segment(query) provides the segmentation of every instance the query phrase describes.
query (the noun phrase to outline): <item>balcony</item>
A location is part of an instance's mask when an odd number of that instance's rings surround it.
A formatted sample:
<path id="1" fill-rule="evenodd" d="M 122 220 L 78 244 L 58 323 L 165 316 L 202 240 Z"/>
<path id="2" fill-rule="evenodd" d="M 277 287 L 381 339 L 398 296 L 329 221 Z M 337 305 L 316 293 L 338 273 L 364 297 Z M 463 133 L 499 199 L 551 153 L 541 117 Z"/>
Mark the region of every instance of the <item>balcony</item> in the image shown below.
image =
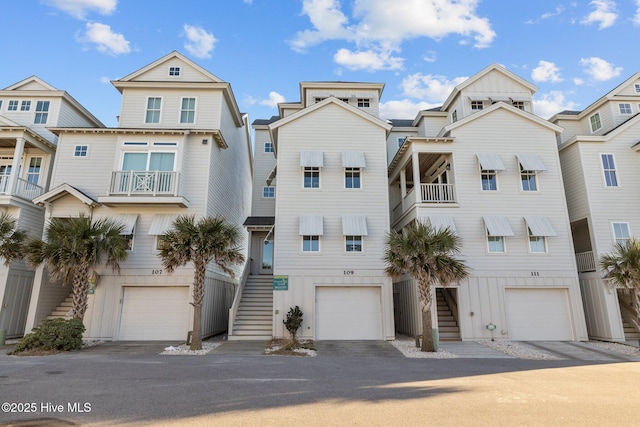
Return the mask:
<path id="1" fill-rule="evenodd" d="M 113 171 L 109 188 L 109 194 L 98 198 L 99 202 L 109 206 L 117 204 L 151 204 L 174 205 L 182 207 L 187 207 L 189 203 L 185 198 L 179 195 L 179 173 L 172 171 Z"/>
<path id="2" fill-rule="evenodd" d="M 36 197 L 40 196 L 44 191 L 43 187 L 42 187 L 22 178 L 16 178 L 16 186 L 15 191 L 12 192 L 9 187 L 10 175 L 0 175 L 0 195 L 9 196 L 16 196 L 27 200 L 31 200 Z"/>
<path id="3" fill-rule="evenodd" d="M 595 272 L 597 268 L 593 252 L 591 251 L 585 251 L 587 252 L 575 253 L 577 266 L 578 273 Z"/>
<path id="4" fill-rule="evenodd" d="M 427 203 L 454 203 L 457 201 L 455 199 L 454 184 L 421 184 L 421 200 L 418 202 Z"/>

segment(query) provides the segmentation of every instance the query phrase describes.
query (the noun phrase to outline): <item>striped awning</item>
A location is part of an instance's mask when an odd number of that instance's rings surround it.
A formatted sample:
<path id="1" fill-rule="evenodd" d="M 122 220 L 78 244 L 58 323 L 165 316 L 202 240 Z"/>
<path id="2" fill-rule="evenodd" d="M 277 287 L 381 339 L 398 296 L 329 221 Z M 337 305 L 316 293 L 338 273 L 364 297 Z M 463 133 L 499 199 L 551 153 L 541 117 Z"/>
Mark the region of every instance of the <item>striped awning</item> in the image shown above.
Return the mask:
<path id="1" fill-rule="evenodd" d="M 531 236 L 557 236 L 557 233 L 556 233 L 547 217 L 541 216 L 525 216 L 524 218 L 528 228 L 529 228 Z"/>
<path id="2" fill-rule="evenodd" d="M 178 216 L 174 214 L 158 214 L 153 216 L 152 222 L 150 226 L 148 234 L 151 235 L 162 235 L 166 234 L 169 230 L 173 228 L 173 223 Z"/>
<path id="3" fill-rule="evenodd" d="M 361 151 L 348 151 L 342 153 L 342 161 L 343 167 L 348 168 L 362 168 L 366 167 L 365 157 L 365 153 Z"/>
<path id="4" fill-rule="evenodd" d="M 323 235 L 323 217 L 320 215 L 301 215 L 299 218 L 299 235 L 306 236 L 318 236 Z"/>
<path id="5" fill-rule="evenodd" d="M 348 236 L 364 236 L 368 235 L 366 217 L 361 215 L 342 215 L 342 221 L 343 235 Z"/>
<path id="6" fill-rule="evenodd" d="M 452 216 L 444 215 L 429 215 L 428 218 L 431 225 L 435 230 L 443 230 L 449 228 L 453 232 L 457 232 L 454 220 Z"/>
<path id="7" fill-rule="evenodd" d="M 302 151 L 300 154 L 300 167 L 323 167 L 323 151 Z"/>
<path id="8" fill-rule="evenodd" d="M 109 219 L 113 221 L 119 225 L 123 225 L 124 227 L 120 234 L 123 235 L 130 235 L 135 233 L 133 233 L 139 214 L 115 214 L 102 216 L 98 214 L 92 217 L 93 221 L 100 219 Z"/>
<path id="9" fill-rule="evenodd" d="M 502 171 L 506 169 L 498 154 L 477 154 L 478 161 L 480 165 L 481 170 L 491 170 Z"/>
<path id="10" fill-rule="evenodd" d="M 506 217 L 502 216 L 483 216 L 484 223 L 488 233 L 491 236 L 514 236 L 514 233 Z"/>
<path id="11" fill-rule="evenodd" d="M 517 154 L 518 160 L 523 170 L 532 171 L 545 171 L 546 167 L 542 161 L 537 155 L 533 154 Z"/>

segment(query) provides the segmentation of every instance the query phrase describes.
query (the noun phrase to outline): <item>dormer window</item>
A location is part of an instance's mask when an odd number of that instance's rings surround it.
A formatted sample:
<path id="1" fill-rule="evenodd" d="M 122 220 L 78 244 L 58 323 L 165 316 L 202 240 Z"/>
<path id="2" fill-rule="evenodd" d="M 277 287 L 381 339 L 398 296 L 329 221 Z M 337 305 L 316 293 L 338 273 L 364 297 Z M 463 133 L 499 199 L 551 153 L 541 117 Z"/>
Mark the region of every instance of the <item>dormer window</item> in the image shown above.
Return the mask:
<path id="1" fill-rule="evenodd" d="M 323 97 L 315 97 L 314 99 L 314 103 L 318 103 L 324 100 L 325 99 L 327 98 Z"/>
<path id="2" fill-rule="evenodd" d="M 180 76 L 181 70 L 181 68 L 176 66 L 171 66 L 173 67 L 169 67 L 169 76 L 176 77 Z"/>
<path id="3" fill-rule="evenodd" d="M 619 106 L 620 113 L 623 114 L 627 115 L 632 114 L 631 105 L 630 103 L 620 103 Z"/>
<path id="4" fill-rule="evenodd" d="M 337 98 L 341 101 L 347 103 L 349 103 L 349 99 L 347 98 Z"/>
<path id="5" fill-rule="evenodd" d="M 635 91 L 636 93 L 640 93 L 640 84 L 635 84 L 634 87 L 635 87 Z"/>
<path id="6" fill-rule="evenodd" d="M 458 119 L 457 110 L 454 110 L 452 113 L 452 122 L 457 122 Z"/>
<path id="7" fill-rule="evenodd" d="M 367 98 L 358 98 L 357 103 L 359 108 L 369 108 L 370 106 L 370 102 L 371 100 Z"/>
<path id="8" fill-rule="evenodd" d="M 513 108 L 514 107 L 524 111 L 525 107 L 524 106 L 524 102 L 522 101 L 512 101 Z"/>
<path id="9" fill-rule="evenodd" d="M 471 110 L 474 111 L 478 111 L 483 110 L 484 104 L 484 102 L 482 101 L 471 101 Z"/>

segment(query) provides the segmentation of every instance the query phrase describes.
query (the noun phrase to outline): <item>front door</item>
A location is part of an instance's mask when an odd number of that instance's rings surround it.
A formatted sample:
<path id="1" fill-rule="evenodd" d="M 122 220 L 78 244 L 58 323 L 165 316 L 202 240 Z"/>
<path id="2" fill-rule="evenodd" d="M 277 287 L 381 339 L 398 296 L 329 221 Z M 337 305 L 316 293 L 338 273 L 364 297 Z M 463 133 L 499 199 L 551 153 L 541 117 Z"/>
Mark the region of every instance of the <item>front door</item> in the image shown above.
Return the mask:
<path id="1" fill-rule="evenodd" d="M 7 157 L 0 157 L 0 193 L 6 193 L 8 189 L 9 178 L 11 173 L 13 158 Z"/>
<path id="2" fill-rule="evenodd" d="M 261 239 L 261 263 L 260 274 L 272 274 L 273 270 L 273 240 L 269 240 Z"/>

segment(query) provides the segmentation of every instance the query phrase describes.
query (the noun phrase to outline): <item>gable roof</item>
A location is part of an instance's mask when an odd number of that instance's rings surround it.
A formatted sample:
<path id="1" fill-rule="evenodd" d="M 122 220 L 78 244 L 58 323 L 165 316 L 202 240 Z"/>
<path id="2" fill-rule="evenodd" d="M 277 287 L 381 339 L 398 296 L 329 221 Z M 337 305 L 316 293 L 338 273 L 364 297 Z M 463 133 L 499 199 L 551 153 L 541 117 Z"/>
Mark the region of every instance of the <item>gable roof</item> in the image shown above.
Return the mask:
<path id="1" fill-rule="evenodd" d="M 498 72 L 513 80 L 529 89 L 533 93 L 537 92 L 538 87 L 500 65 L 495 63 L 494 63 L 475 74 L 456 86 L 455 87 L 441 108 L 442 110 L 446 110 L 461 91 L 490 73 L 494 71 Z"/>
<path id="2" fill-rule="evenodd" d="M 438 136 L 449 136 L 451 131 L 457 128 L 479 119 L 496 111 L 502 109 L 547 128 L 557 133 L 561 133 L 563 128 L 539 117 L 537 115 L 523 111 L 504 102 L 497 102 L 489 107 L 448 125 L 441 130 Z"/>
<path id="3" fill-rule="evenodd" d="M 59 90 L 47 83 L 45 81 L 34 75 L 29 77 L 3 89 L 4 90 L 38 90 L 57 91 Z M 29 86 L 29 89 L 23 89 L 27 86 Z"/>
<path id="4" fill-rule="evenodd" d="M 213 82 L 219 83 L 223 83 L 224 81 L 178 52 L 174 50 L 168 54 L 145 66 L 135 71 L 120 79 L 116 80 L 116 82 L 123 82 L 132 81 L 153 69 L 163 64 L 172 59 L 176 58 L 195 69 Z"/>
<path id="5" fill-rule="evenodd" d="M 81 191 L 66 183 L 65 183 L 33 199 L 33 203 L 40 205 L 45 205 L 53 202 L 58 199 L 68 195 L 70 195 L 76 198 L 83 203 L 92 207 L 100 206 L 101 204 Z"/>

